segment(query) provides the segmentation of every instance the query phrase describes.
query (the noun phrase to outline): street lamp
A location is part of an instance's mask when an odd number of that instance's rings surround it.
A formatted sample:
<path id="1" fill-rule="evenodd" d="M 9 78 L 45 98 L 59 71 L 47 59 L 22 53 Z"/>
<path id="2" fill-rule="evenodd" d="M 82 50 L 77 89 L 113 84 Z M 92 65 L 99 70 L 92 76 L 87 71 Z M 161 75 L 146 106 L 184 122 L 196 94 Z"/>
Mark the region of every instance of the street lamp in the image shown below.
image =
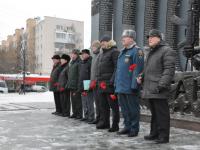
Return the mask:
<path id="1" fill-rule="evenodd" d="M 24 30 L 24 28 L 20 29 L 22 30 L 21 41 L 21 56 L 22 64 L 21 62 L 23 73 L 23 83 L 21 88 L 22 88 L 24 89 L 20 89 L 23 90 L 24 95 L 25 93 L 25 83 L 26 69 L 26 51 L 27 39 L 27 35 Z"/>

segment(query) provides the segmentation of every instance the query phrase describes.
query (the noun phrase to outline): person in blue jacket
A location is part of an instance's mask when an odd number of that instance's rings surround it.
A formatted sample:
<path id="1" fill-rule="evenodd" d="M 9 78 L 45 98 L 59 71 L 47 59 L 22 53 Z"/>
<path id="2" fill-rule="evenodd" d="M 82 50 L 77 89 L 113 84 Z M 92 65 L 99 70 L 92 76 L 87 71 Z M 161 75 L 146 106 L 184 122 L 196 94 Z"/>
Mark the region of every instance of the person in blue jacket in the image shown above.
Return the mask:
<path id="1" fill-rule="evenodd" d="M 122 34 L 122 44 L 124 48 L 121 51 L 118 57 L 117 68 L 115 78 L 115 93 L 117 93 L 119 101 L 119 103 L 124 120 L 124 128 L 118 132 L 119 135 L 123 134 L 127 134 L 129 138 L 130 137 L 134 137 L 138 135 L 139 129 L 139 118 L 140 114 L 139 99 L 140 85 L 137 81 L 137 77 L 138 79 L 142 73 L 144 64 L 144 54 L 142 49 L 137 46 L 135 41 L 136 39 L 136 32 L 133 30 L 124 30 Z"/>

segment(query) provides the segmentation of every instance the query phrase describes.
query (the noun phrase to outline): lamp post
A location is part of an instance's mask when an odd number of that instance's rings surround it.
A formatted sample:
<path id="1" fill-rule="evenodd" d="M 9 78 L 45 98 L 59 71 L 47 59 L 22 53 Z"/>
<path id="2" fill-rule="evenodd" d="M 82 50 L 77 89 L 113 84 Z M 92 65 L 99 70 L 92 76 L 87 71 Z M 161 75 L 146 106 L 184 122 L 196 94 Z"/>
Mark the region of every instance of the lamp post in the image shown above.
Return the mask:
<path id="1" fill-rule="evenodd" d="M 26 44 L 27 36 L 24 30 L 24 28 L 22 28 L 21 43 L 21 58 L 22 62 L 21 65 L 22 63 L 23 77 L 23 83 L 21 89 L 22 87 L 21 91 L 22 89 L 23 94 L 25 94 L 25 83 L 26 69 Z"/>

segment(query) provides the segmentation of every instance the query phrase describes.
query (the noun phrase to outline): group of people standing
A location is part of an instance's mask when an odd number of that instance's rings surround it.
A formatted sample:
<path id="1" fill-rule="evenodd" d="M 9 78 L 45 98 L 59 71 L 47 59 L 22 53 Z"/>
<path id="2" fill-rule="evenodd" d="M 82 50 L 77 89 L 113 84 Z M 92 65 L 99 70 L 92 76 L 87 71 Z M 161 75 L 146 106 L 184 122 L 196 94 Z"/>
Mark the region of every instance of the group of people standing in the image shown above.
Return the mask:
<path id="1" fill-rule="evenodd" d="M 83 49 L 81 52 L 77 49 L 72 50 L 70 56 L 65 54 L 61 56 L 55 54 L 52 58 L 54 65 L 51 73 L 50 90 L 53 91 L 54 95 L 56 110 L 53 114 L 64 117 L 74 118 L 92 124 L 96 124 L 96 129 L 108 129 L 108 132 L 117 132 L 118 135 L 127 134 L 128 137 L 133 137 L 138 136 L 139 131 L 140 107 L 140 99 L 141 97 L 148 100 L 152 115 L 151 120 L 151 127 L 150 134 L 144 137 L 145 140 L 152 140 L 158 143 L 169 143 L 170 121 L 169 107 L 167 100 L 169 96 L 170 84 L 173 78 L 175 70 L 175 60 L 176 54 L 163 40 L 160 30 L 152 29 L 147 36 L 149 48 L 144 52 L 136 43 L 136 32 L 133 30 L 124 30 L 122 34 L 122 40 L 123 50 L 117 50 L 116 42 L 106 35 L 105 35 L 98 41 L 94 41 L 91 46 L 91 53 L 89 49 Z M 124 119 L 124 125 L 123 129 L 119 130 L 120 114 L 119 108 Z M 110 116 L 110 111 L 112 111 L 112 122 Z M 70 114 L 71 110 L 72 105 L 72 114 Z"/>

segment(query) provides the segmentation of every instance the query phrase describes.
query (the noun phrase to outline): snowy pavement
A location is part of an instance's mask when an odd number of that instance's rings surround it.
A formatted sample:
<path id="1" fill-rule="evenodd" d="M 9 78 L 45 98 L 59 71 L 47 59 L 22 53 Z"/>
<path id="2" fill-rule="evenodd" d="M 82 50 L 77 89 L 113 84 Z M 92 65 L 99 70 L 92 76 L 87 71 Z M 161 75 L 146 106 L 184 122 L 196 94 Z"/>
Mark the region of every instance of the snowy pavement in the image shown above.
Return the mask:
<path id="1" fill-rule="evenodd" d="M 107 130 L 96 130 L 95 126 L 77 120 L 55 116 L 51 114 L 53 106 L 53 95 L 49 92 L 44 93 L 28 93 L 24 96 L 15 94 L 0 95 L 0 117 L 0 150 L 80 150 L 78 149 L 85 150 L 131 150 L 135 149 L 146 150 L 200 150 L 200 133 L 176 128 L 171 128 L 171 135 L 169 144 L 155 144 L 152 142 L 144 141 L 143 136 L 149 133 L 149 124 L 141 122 L 141 126 L 139 136 L 134 138 L 130 138 L 126 136 L 120 136 L 115 133 L 108 133 Z M 11 105 L 14 107 L 23 107 L 28 109 L 18 109 L 9 111 L 10 107 L 5 112 L 1 107 L 3 105 L 6 109 L 6 105 Z M 122 118 L 119 126 L 122 128 Z"/>

